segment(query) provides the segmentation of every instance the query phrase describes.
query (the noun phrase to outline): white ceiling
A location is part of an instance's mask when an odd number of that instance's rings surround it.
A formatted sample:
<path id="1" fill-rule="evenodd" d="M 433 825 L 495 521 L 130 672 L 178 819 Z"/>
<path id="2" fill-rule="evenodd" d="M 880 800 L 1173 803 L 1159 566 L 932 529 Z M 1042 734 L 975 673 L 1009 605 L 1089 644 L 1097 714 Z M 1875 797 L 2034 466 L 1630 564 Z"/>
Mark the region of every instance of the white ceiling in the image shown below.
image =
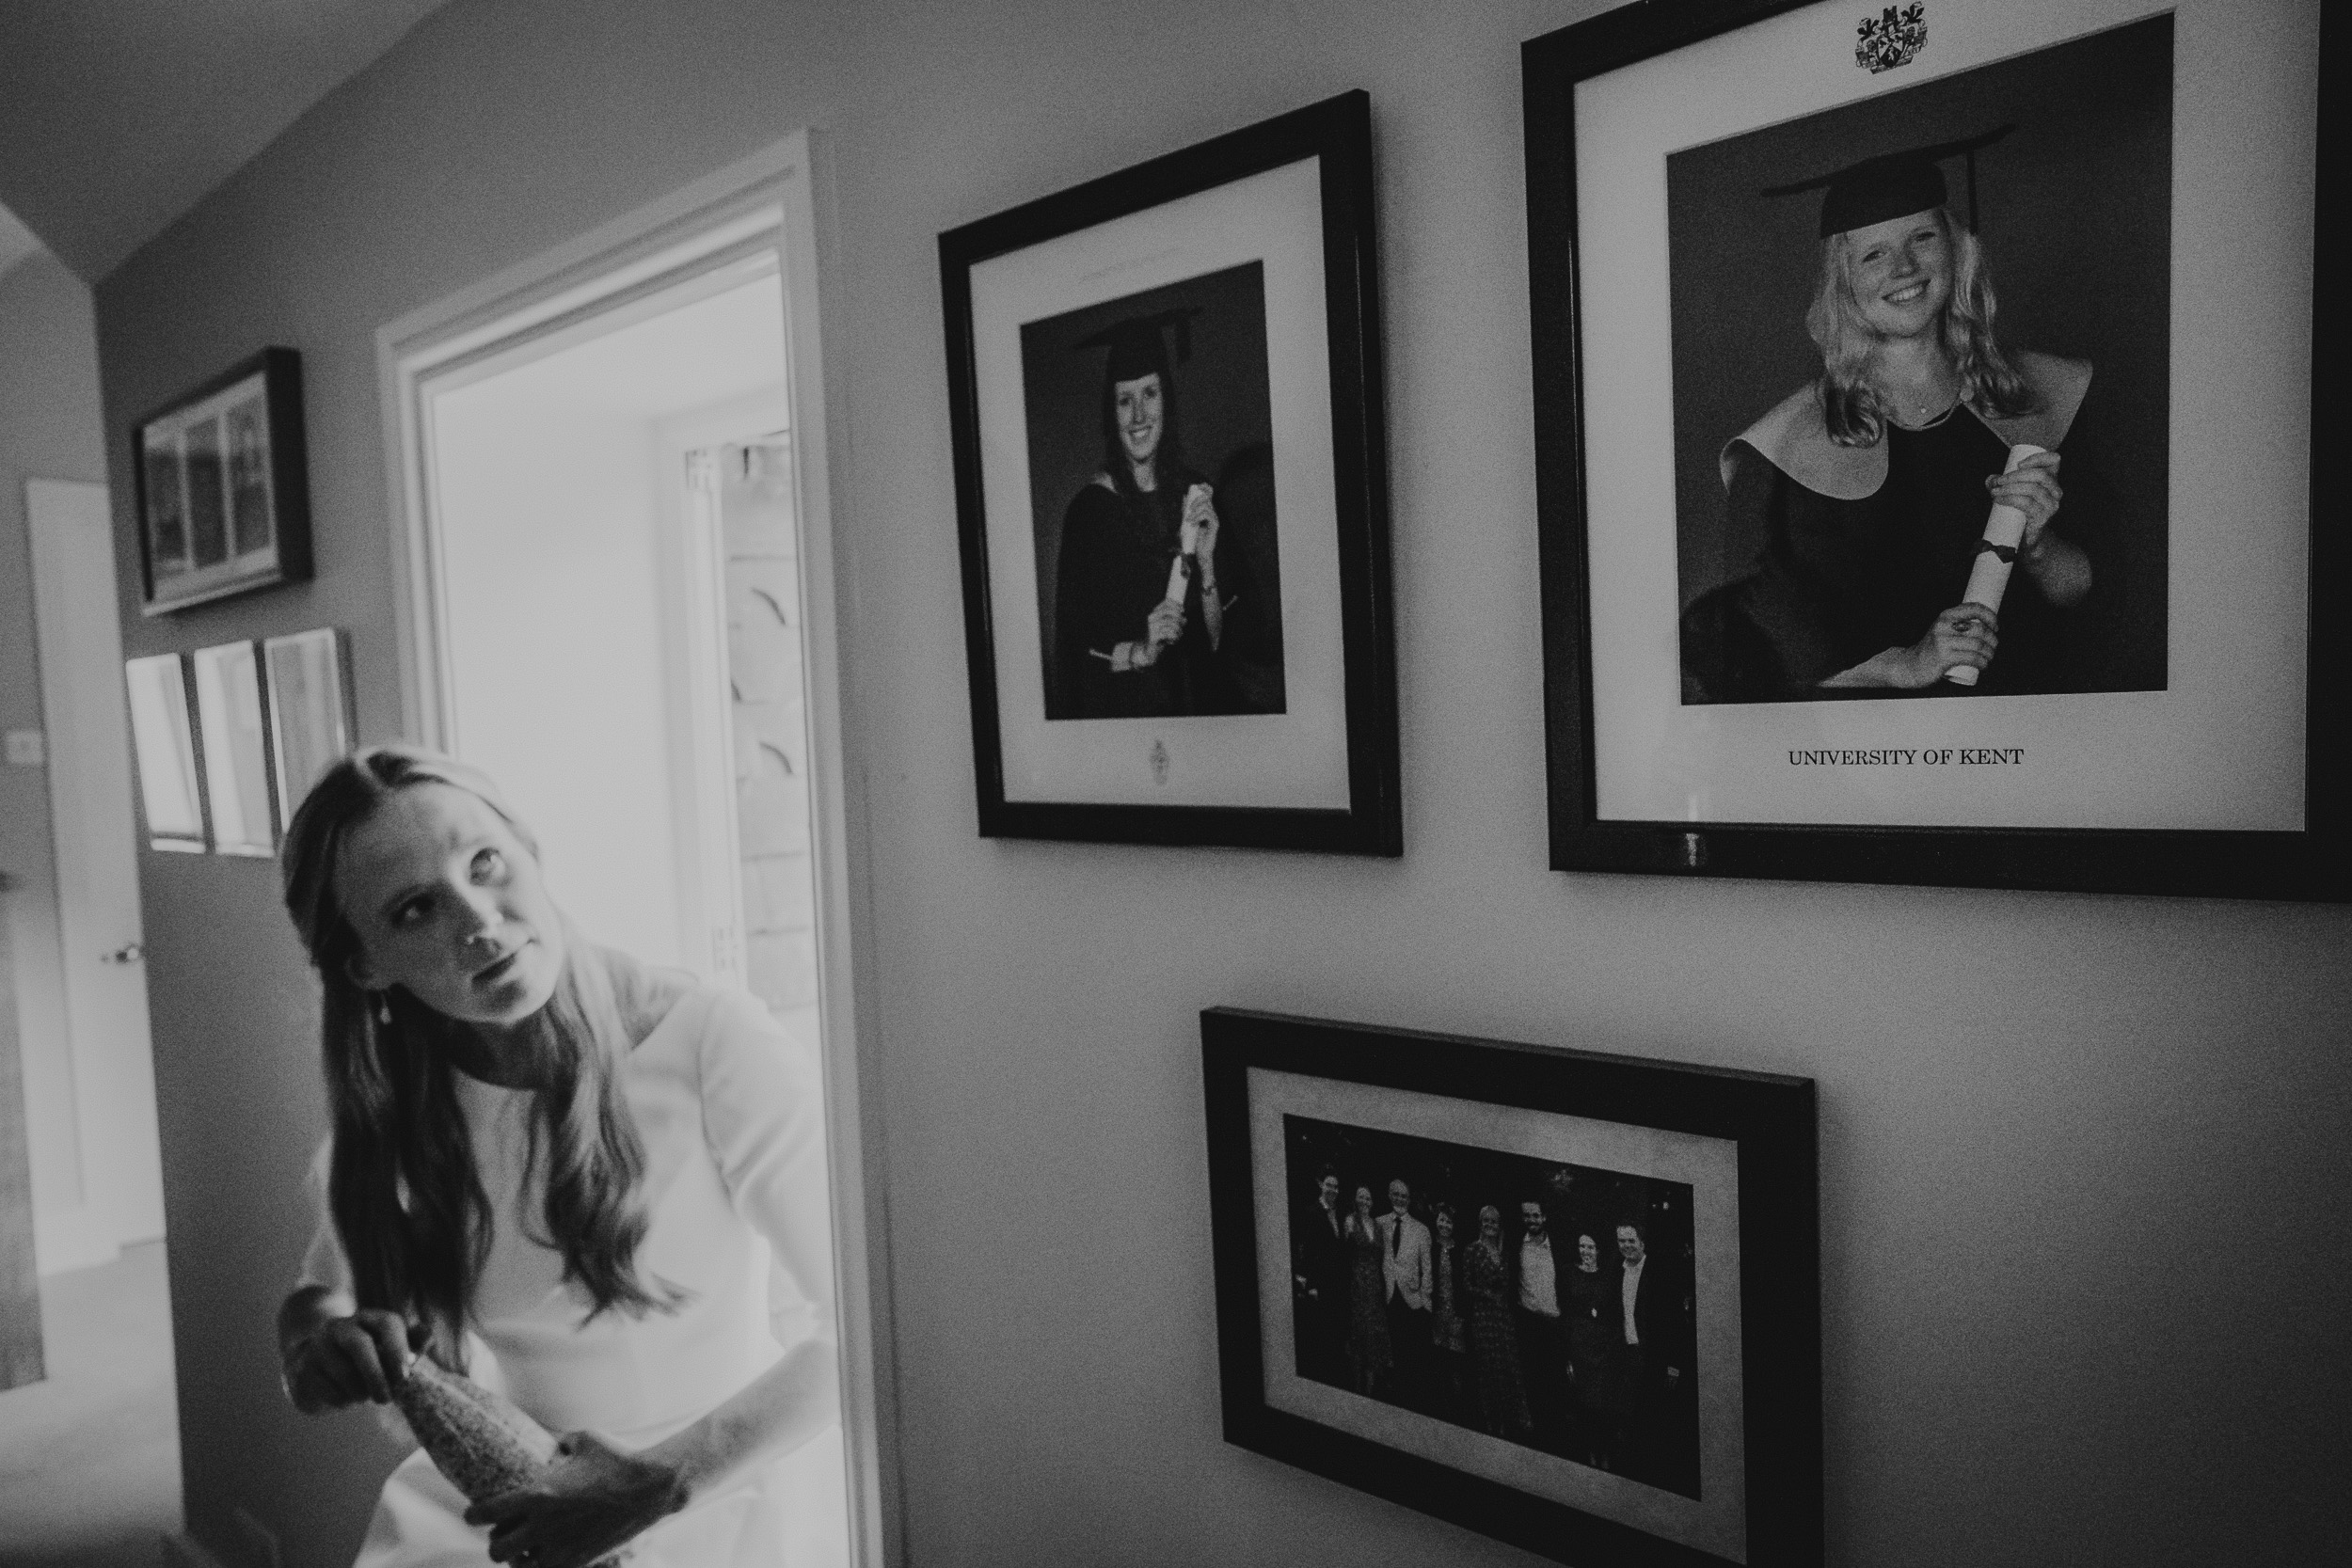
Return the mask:
<path id="1" fill-rule="evenodd" d="M 8 212 L 82 279 L 94 283 L 242 166 L 327 92 L 372 62 L 445 0 L 0 0 L 0 273 L 10 265 Z"/>

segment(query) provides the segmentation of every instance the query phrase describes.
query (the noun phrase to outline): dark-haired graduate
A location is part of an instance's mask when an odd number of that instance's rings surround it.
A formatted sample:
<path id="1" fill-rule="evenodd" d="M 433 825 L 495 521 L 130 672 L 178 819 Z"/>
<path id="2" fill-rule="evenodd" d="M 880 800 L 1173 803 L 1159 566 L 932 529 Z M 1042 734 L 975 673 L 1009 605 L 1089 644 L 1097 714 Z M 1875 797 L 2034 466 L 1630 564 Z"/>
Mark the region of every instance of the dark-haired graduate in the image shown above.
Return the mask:
<path id="1" fill-rule="evenodd" d="M 1179 399 L 1165 339 L 1175 336 L 1180 359 L 1187 356 L 1191 308 L 1126 319 L 1081 341 L 1079 350 L 1107 349 L 1102 398 L 1103 467 L 1081 487 L 1064 513 L 1056 589 L 1056 638 L 1062 698 L 1049 718 L 1087 719 L 1280 712 L 1280 654 L 1267 634 L 1279 618 L 1251 579 L 1246 552 L 1228 537 L 1215 488 L 1185 460 L 1179 430 Z"/>
<path id="2" fill-rule="evenodd" d="M 453 1568 L 493 1560 L 541 1568 L 582 1568 L 625 1546 L 635 1568 L 783 1568 L 787 1517 L 779 1462 L 837 1418 L 821 1110 L 813 1053 L 778 1027 L 759 1002 L 587 943 L 548 899 L 533 840 L 481 774 L 430 752 L 382 746 L 341 760 L 312 788 L 290 826 L 282 860 L 287 908 L 323 982 L 322 1043 L 331 1122 L 317 1236 L 278 1326 L 287 1392 L 306 1413 L 389 1398 L 421 1352 L 500 1389 L 563 1440 L 559 1457 L 541 1482 L 471 1508 L 420 1449 L 388 1479 L 358 1559 L 359 1568 Z"/>
<path id="3" fill-rule="evenodd" d="M 1724 446 L 1720 461 L 1731 535 L 1765 541 L 1746 574 L 1697 598 L 1682 616 L 1683 699 L 1689 704 L 2072 690 L 2067 620 L 2093 588 L 2093 563 L 2077 537 L 2090 491 L 2080 485 L 2061 532 L 2060 451 L 2092 382 L 2090 365 L 2041 353 L 2006 353 L 1994 335 L 1995 301 L 1980 242 L 1951 212 L 1940 159 L 1968 155 L 2008 132 L 2008 127 L 1973 139 L 1878 156 L 1823 178 L 1765 192 L 1773 197 L 1823 188 L 1819 281 L 1805 324 L 1822 356 L 1822 372 Z M 1963 597 L 1994 503 L 2021 511 L 2026 526 L 1998 612 Z M 2004 472 L 2012 444 L 2046 449 Z M 1979 672 L 1973 688 L 1945 679 L 1957 665 Z"/>

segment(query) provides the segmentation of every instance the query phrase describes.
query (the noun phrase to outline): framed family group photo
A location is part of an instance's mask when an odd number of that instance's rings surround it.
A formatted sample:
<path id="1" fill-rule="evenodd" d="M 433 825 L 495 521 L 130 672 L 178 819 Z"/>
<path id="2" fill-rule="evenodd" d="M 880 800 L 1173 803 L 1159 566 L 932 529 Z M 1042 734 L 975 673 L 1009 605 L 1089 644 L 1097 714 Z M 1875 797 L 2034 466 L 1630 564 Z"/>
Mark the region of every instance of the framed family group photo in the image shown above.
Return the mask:
<path id="1" fill-rule="evenodd" d="M 2314 524 L 2338 489 L 2311 445 L 2337 309 L 2315 292 L 2314 221 L 2337 178 L 2321 166 L 2321 8 L 2308 0 L 1923 0 L 1898 6 L 1727 0 L 1704 7 L 1627 7 L 1528 43 L 1524 65 L 1553 866 L 1565 869 L 2299 898 L 2352 897 L 2340 667 L 2352 635 L 2312 609 L 2352 579 L 2344 543 Z"/>
<path id="2" fill-rule="evenodd" d="M 1232 1442 L 1563 1561 L 1684 1567 L 1819 1562 L 1822 1524 L 1816 1120 L 1812 1082 L 1215 1007 L 1201 1015 L 1225 1437 Z"/>
<path id="3" fill-rule="evenodd" d="M 133 437 L 144 614 L 158 615 L 310 576 L 309 509 L 299 356 L 294 350 L 272 347 L 238 364 L 135 426 Z"/>
<path id="4" fill-rule="evenodd" d="M 1357 91 L 949 231 L 940 236 L 980 828 L 983 835 L 1268 847 L 1395 855 L 1401 839 L 1368 98 Z"/>

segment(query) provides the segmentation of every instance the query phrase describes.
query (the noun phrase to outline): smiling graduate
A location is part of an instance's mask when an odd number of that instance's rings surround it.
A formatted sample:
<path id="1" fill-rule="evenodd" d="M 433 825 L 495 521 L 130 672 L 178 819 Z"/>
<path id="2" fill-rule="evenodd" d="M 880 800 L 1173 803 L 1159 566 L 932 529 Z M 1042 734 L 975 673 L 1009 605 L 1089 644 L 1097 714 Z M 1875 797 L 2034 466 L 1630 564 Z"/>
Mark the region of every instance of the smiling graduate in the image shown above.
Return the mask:
<path id="1" fill-rule="evenodd" d="M 1200 309 L 1184 308 L 1123 319 L 1078 342 L 1078 353 L 1106 350 L 1101 404 L 1103 464 L 1070 501 L 1063 522 L 1057 581 L 1056 660 L 1060 667 L 1064 707 L 1052 718 L 1099 719 L 1280 711 L 1250 688 L 1251 660 L 1262 659 L 1270 610 L 1222 514 L 1228 497 L 1190 465 L 1181 441 L 1175 364 L 1189 358 L 1191 320 Z"/>
<path id="2" fill-rule="evenodd" d="M 2068 689 L 2065 619 L 2093 590 L 2092 560 L 2071 534 L 2084 509 L 2079 496 L 2061 532 L 2060 451 L 2092 383 L 2089 363 L 2034 352 L 2005 353 L 1994 334 L 1994 298 L 1979 236 L 1951 211 L 1942 161 L 1968 158 L 1973 219 L 1974 153 L 2010 133 L 2006 125 L 1972 138 L 1891 152 L 1762 194 L 1777 198 L 1821 189 L 1820 276 L 1805 325 L 1822 357 L 1822 372 L 1727 443 L 1719 457 L 1731 535 L 1766 541 L 1745 574 L 1696 599 L 1682 616 L 1682 668 L 1685 703 L 1815 701 L 1844 697 L 2019 693 Z M 2026 518 L 2012 581 L 1998 612 L 1963 598 L 1993 504 L 2012 506 Z M 2004 472 L 2010 446 L 2022 443 L 2047 449 Z M 1980 673 L 1973 689 L 1943 680 L 1956 665 Z"/>

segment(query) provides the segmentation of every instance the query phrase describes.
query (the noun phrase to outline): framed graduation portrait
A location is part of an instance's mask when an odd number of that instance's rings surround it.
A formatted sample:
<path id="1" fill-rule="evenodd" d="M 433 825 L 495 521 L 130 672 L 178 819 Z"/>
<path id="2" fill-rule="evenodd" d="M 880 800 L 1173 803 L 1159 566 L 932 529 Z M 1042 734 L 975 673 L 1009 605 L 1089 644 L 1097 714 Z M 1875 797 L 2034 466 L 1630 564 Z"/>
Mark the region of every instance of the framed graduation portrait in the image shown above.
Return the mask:
<path id="1" fill-rule="evenodd" d="M 1224 1431 L 1227 1441 L 1565 1562 L 1670 1568 L 1788 1568 L 1820 1562 L 1823 1512 L 1815 1087 L 1812 1081 L 1217 1007 L 1200 1018 Z"/>
<path id="2" fill-rule="evenodd" d="M 940 237 L 980 832 L 982 835 L 1262 847 L 1392 855 L 1402 850 L 1367 97 L 1356 91 L 954 230 Z"/>
<path id="3" fill-rule="evenodd" d="M 1624 7 L 1524 46 L 1552 864 L 1559 869 L 2293 898 L 2352 897 L 2339 666 L 2352 636 L 2311 607 L 2352 575 L 2324 515 L 2333 479 L 2312 461 L 2317 357 L 2341 334 L 2314 286 L 2313 223 L 2336 177 L 2318 162 L 2323 43 L 2316 3 L 2120 0 L 1927 0 L 1887 7 L 1739 0 L 1705 8 Z"/>

